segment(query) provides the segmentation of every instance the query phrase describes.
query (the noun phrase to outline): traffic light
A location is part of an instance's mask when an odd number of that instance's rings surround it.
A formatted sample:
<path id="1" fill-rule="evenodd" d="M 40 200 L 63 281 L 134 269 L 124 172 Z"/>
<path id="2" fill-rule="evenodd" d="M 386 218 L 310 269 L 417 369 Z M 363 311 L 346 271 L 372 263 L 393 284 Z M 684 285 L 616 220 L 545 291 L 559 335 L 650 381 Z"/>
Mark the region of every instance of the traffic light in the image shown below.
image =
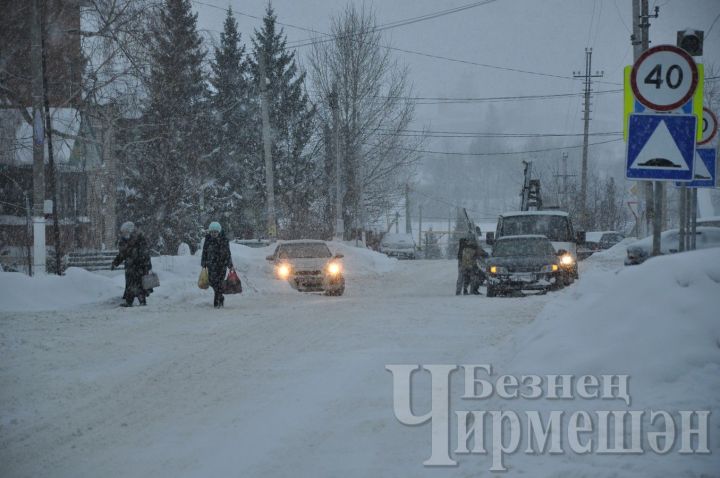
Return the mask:
<path id="1" fill-rule="evenodd" d="M 677 32 L 677 46 L 685 51 L 692 56 L 703 56 L 703 48 L 704 32 L 699 30 L 689 29 Z"/>

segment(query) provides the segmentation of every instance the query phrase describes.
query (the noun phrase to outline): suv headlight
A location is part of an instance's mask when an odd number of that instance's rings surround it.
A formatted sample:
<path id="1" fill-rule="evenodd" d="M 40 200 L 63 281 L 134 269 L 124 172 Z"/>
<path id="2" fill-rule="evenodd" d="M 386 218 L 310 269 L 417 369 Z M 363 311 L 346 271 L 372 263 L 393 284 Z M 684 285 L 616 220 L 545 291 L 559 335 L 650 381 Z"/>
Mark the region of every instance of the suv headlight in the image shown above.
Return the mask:
<path id="1" fill-rule="evenodd" d="M 500 274 L 508 274 L 508 272 L 507 268 L 500 266 L 490 266 L 489 270 L 491 274 L 497 275 Z"/>
<path id="2" fill-rule="evenodd" d="M 329 275 L 335 276 L 341 273 L 342 271 L 342 267 L 340 263 L 336 262 L 332 262 L 327 265 L 327 266 L 326 270 Z"/>
<path id="3" fill-rule="evenodd" d="M 291 270 L 291 268 L 289 264 L 285 263 L 280 263 L 276 268 L 276 272 L 277 276 L 281 279 L 286 279 L 290 276 Z"/>
<path id="4" fill-rule="evenodd" d="M 542 267 L 540 272 L 543 273 L 550 273 L 558 271 L 559 268 L 557 264 L 550 264 Z"/>
<path id="5" fill-rule="evenodd" d="M 563 266 L 570 266 L 574 264 L 575 263 L 575 259 L 569 254 L 563 254 L 565 255 L 561 256 L 560 261 Z"/>

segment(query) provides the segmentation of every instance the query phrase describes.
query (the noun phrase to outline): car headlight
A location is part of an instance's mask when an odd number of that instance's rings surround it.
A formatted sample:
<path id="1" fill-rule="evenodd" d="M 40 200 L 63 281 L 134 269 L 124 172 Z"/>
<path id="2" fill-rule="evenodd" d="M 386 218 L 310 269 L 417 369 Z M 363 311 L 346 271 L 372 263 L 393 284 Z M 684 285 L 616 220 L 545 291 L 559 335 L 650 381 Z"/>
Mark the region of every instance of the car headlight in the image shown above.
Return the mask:
<path id="1" fill-rule="evenodd" d="M 276 268 L 276 272 L 277 276 L 281 279 L 286 279 L 290 276 L 291 270 L 290 265 L 285 263 L 281 263 L 283 264 L 279 264 Z"/>
<path id="2" fill-rule="evenodd" d="M 571 254 L 564 254 L 560 259 L 562 265 L 565 266 L 569 266 L 573 265 L 575 261 Z"/>
<path id="3" fill-rule="evenodd" d="M 494 275 L 501 274 L 508 274 L 508 272 L 507 268 L 500 266 L 491 266 L 489 269 L 491 274 L 496 274 Z"/>
<path id="4" fill-rule="evenodd" d="M 342 268 L 340 264 L 336 262 L 332 262 L 328 264 L 327 269 L 328 274 L 335 276 L 336 275 L 340 274 L 342 270 Z"/>
<path id="5" fill-rule="evenodd" d="M 557 264 L 549 264 L 551 265 L 546 265 L 541 268 L 541 273 L 549 273 L 558 271 L 559 267 Z"/>

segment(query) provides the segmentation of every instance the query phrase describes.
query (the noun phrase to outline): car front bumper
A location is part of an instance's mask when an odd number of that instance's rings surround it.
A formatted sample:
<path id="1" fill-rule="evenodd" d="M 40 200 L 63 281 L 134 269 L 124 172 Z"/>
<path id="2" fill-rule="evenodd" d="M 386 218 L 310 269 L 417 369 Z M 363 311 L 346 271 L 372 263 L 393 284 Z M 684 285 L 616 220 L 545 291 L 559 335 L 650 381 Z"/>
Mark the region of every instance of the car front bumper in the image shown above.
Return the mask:
<path id="1" fill-rule="evenodd" d="M 323 274 L 296 274 L 289 278 L 288 280 L 291 286 L 299 291 L 307 292 L 332 291 L 338 290 L 344 287 L 345 280 L 343 275 L 339 274 L 334 276 Z"/>
<path id="2" fill-rule="evenodd" d="M 536 290 L 540 291 L 549 289 L 559 282 L 559 272 L 552 273 L 514 273 L 498 275 L 488 275 L 487 280 L 488 284 L 498 289 L 505 290 Z"/>

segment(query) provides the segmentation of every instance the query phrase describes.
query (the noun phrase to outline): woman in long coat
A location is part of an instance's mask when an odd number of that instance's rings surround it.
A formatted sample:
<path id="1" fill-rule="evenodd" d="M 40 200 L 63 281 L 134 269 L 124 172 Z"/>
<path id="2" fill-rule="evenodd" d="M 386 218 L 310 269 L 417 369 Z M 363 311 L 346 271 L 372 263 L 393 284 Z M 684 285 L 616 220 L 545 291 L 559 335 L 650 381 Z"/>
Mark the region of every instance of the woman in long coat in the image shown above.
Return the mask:
<path id="1" fill-rule="evenodd" d="M 221 226 L 218 222 L 213 222 L 209 225 L 208 232 L 204 242 L 201 261 L 201 267 L 208 269 L 209 284 L 213 288 L 214 294 L 214 307 L 224 307 L 223 284 L 227 270 L 233 268 L 232 259 L 229 246 L 229 242 Z"/>
<path id="2" fill-rule="evenodd" d="M 131 222 L 126 222 L 121 225 L 120 231 L 121 237 L 119 243 L 119 252 L 113 261 L 112 266 L 113 269 L 117 267 L 124 262 L 125 274 L 125 291 L 123 297 L 125 301 L 121 306 L 128 307 L 132 306 L 135 298 L 137 297 L 140 305 L 146 305 L 146 298 L 149 292 L 143 289 L 142 279 L 152 268 L 151 261 L 146 241 L 143 234 L 135 229 L 135 225 Z"/>

